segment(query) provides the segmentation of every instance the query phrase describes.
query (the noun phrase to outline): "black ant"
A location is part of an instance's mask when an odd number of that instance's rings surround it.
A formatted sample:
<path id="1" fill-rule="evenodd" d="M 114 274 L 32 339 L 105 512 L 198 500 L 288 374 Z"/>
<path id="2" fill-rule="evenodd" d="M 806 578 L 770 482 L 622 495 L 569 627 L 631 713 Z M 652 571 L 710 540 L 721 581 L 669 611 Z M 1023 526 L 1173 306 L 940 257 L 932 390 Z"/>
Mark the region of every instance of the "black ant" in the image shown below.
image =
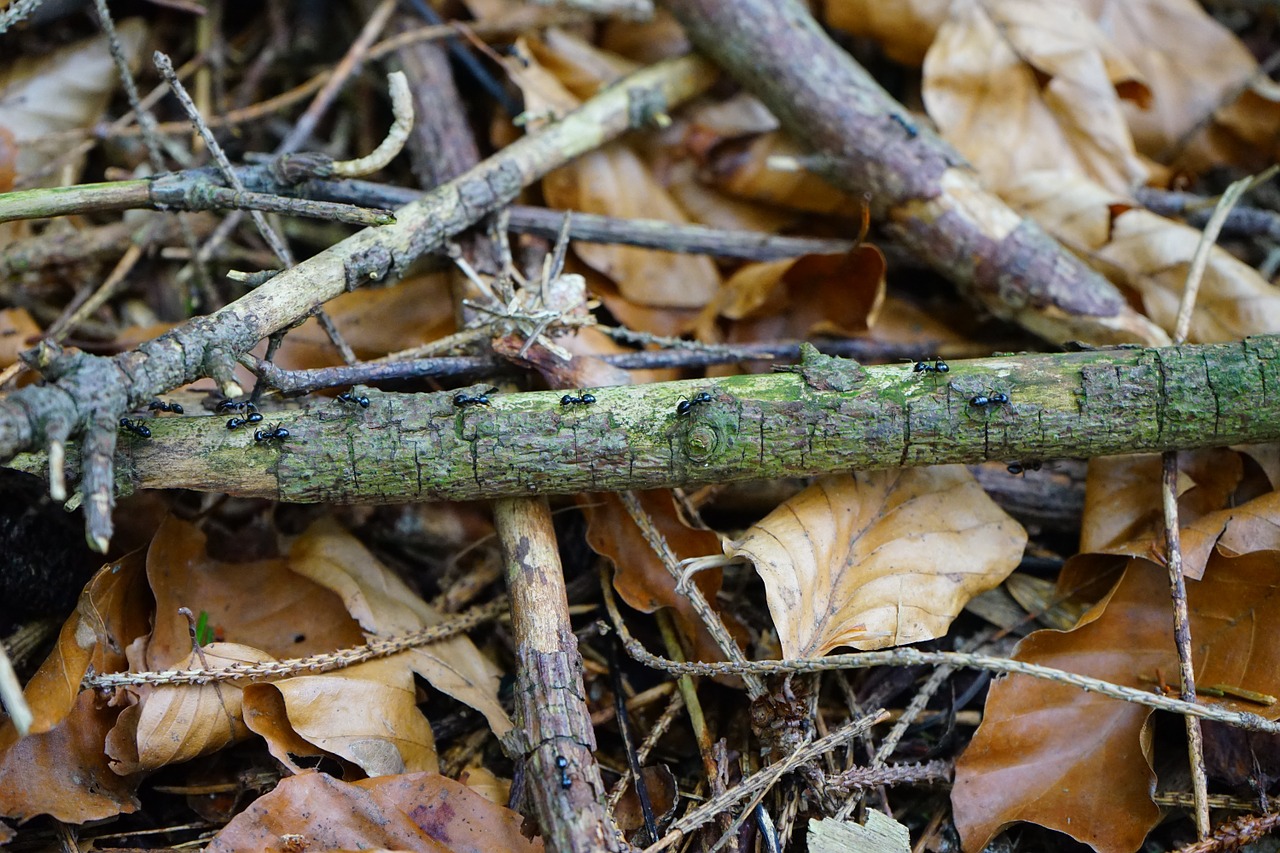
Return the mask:
<path id="1" fill-rule="evenodd" d="M 555 765 L 560 769 L 561 777 L 561 783 L 562 789 L 568 790 L 573 784 L 568 771 L 568 761 L 564 756 L 560 755 L 555 758 Z"/>
<path id="2" fill-rule="evenodd" d="M 256 405 L 250 401 L 238 401 L 226 399 L 219 402 L 215 408 L 215 413 L 224 413 L 229 411 L 246 412 L 256 412 Z"/>
<path id="3" fill-rule="evenodd" d="M 150 429 L 140 421 L 136 421 L 132 420 L 127 417 L 122 417 L 119 422 L 119 426 L 143 438 L 150 438 L 152 433 Z"/>
<path id="4" fill-rule="evenodd" d="M 458 393 L 453 398 L 453 405 L 459 409 L 479 405 L 487 406 L 491 405 L 488 395 L 497 391 L 497 387 L 491 387 L 486 391 L 475 396 L 470 396 L 465 393 Z"/>
<path id="5" fill-rule="evenodd" d="M 357 396 L 353 391 L 338 394 L 337 399 L 342 402 L 353 405 L 358 405 L 362 408 L 369 409 L 370 402 L 368 397 L 363 395 Z"/>
<path id="6" fill-rule="evenodd" d="M 171 412 L 177 414 L 184 414 L 184 409 L 180 404 L 168 402 L 156 399 L 148 403 L 148 410 L 155 411 Z"/>
<path id="7" fill-rule="evenodd" d="M 969 404 L 977 408 L 985 409 L 990 406 L 1002 405 L 1010 402 L 1009 396 L 1002 392 L 997 392 L 989 395 L 976 395 L 969 400 Z"/>
<path id="8" fill-rule="evenodd" d="M 567 407 L 575 405 L 588 405 L 596 403 L 596 397 L 589 393 L 583 392 L 578 396 L 574 396 L 570 394 L 563 395 L 559 403 L 563 407 Z"/>
<path id="9" fill-rule="evenodd" d="M 265 429 L 255 431 L 254 438 L 256 442 L 267 442 L 272 440 L 281 441 L 281 442 L 290 437 L 290 431 L 278 424 Z"/>
<path id="10" fill-rule="evenodd" d="M 227 430 L 235 430 L 247 425 L 259 423 L 264 419 L 262 414 L 255 411 L 248 414 L 246 418 L 232 417 L 227 422 Z"/>
<path id="11" fill-rule="evenodd" d="M 1027 471 L 1036 471 L 1041 470 L 1043 464 L 1039 461 L 1028 461 L 1024 462 L 1013 462 L 1007 465 L 1007 470 L 1010 475 L 1023 475 Z"/>
<path id="12" fill-rule="evenodd" d="M 694 395 L 692 399 L 687 400 L 681 399 L 676 408 L 676 412 L 678 416 L 685 416 L 690 414 L 696 406 L 714 402 L 714 397 L 708 392 L 702 391 Z"/>
<path id="13" fill-rule="evenodd" d="M 919 373 L 938 373 L 940 374 L 949 372 L 950 368 L 946 362 L 939 358 L 934 358 L 931 364 L 928 360 L 915 362 L 912 372 Z"/>

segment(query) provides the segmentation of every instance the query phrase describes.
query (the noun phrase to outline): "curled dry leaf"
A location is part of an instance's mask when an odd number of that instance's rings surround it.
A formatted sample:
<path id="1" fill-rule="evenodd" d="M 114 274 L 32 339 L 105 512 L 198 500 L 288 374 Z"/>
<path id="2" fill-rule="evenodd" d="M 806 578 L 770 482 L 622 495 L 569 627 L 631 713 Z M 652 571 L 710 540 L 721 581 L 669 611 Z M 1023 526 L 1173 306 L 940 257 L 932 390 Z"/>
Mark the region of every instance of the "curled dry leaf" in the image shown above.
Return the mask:
<path id="1" fill-rule="evenodd" d="M 338 594 L 351 613 L 370 636 L 386 637 L 401 635 L 446 622 L 449 617 L 428 605 L 354 538 L 331 521 L 323 520 L 313 525 L 294 544 L 289 555 L 291 570 Z M 497 697 L 501 671 L 464 636 L 456 636 L 428 646 L 410 650 L 392 658 L 428 680 L 434 687 L 483 713 L 498 738 L 508 733 L 513 726 Z"/>
<path id="2" fill-rule="evenodd" d="M 844 255 L 812 255 L 789 260 L 750 264 L 739 268 L 704 311 L 700 320 L 699 337 L 704 340 L 725 340 L 736 343 L 784 340 L 806 340 L 818 335 L 851 336 L 872 327 L 885 296 L 885 258 L 875 246 L 863 245 Z M 713 325 L 720 317 L 732 323 L 723 339 Z"/>
<path id="3" fill-rule="evenodd" d="M 952 805 L 965 850 L 980 850 L 997 831 L 1021 820 L 1061 831 L 1103 853 L 1128 853 L 1138 849 L 1161 814 L 1151 799 L 1154 783 L 1149 709 L 1085 692 L 1071 686 L 1012 674 L 993 682 L 981 725 L 957 765 Z M 1070 632 L 1038 631 L 1019 643 L 1015 658 L 1148 690 L 1162 677 L 1176 681 L 1178 666 L 1169 610 L 1167 570 L 1143 559 L 1130 560 L 1121 582 Z M 1186 583 L 1198 683 L 1230 685 L 1270 695 L 1280 694 L 1280 632 L 1268 629 L 1280 598 L 1280 551 L 1262 551 L 1236 558 L 1212 555 L 1203 580 Z M 1263 706 L 1242 701 L 1225 701 L 1227 707 L 1280 719 L 1280 704 Z"/>
<path id="4" fill-rule="evenodd" d="M 1026 541 L 1026 531 L 994 504 L 963 466 L 936 466 L 928 468 L 863 473 L 821 479 L 750 529 L 741 540 L 726 546 L 725 554 L 750 558 L 765 582 L 769 608 L 787 658 L 814 658 L 843 645 L 865 650 L 916 642 L 941 636 L 969 599 L 999 584 L 1019 564 Z"/>
<path id="5" fill-rule="evenodd" d="M 81 681 L 90 668 L 96 673 L 116 672 L 128 668 L 124 648 L 148 631 L 149 623 L 149 597 L 146 590 L 143 557 L 139 554 L 133 554 L 100 568 L 82 591 L 75 611 L 64 625 L 52 652 L 26 686 L 24 694 L 34 716 L 30 730 L 32 734 L 49 731 L 60 723 L 77 703 Z M 0 750 L 8 749 L 18 737 L 11 722 L 6 719 L 0 730 Z M 6 788 L 4 776 L 0 773 L 0 788 Z"/>
<path id="6" fill-rule="evenodd" d="M 1025 175 L 1002 191 L 1008 203 L 1032 218 L 1101 273 L 1140 295 L 1146 315 L 1167 331 L 1173 330 L 1192 257 L 1201 238 L 1201 231 L 1132 206 L 1132 201 L 1070 172 L 1041 172 Z M 1255 270 L 1216 245 L 1211 250 L 1192 318 L 1188 342 L 1203 343 L 1235 341 L 1248 336 L 1280 332 L 1280 293 Z"/>
<path id="7" fill-rule="evenodd" d="M 1081 528 L 1080 552 L 1137 556 L 1153 556 L 1163 551 L 1161 481 L 1162 464 L 1160 455 L 1142 454 L 1098 458 L 1090 461 L 1087 474 L 1085 505 Z M 1179 480 L 1177 489 L 1180 521 L 1183 526 L 1227 505 L 1242 477 L 1242 467 L 1238 454 L 1221 448 L 1179 453 Z M 1183 566 L 1190 576 L 1199 577 L 1203 567 Z"/>
<path id="8" fill-rule="evenodd" d="M 956 0 L 924 62 L 924 97 L 929 113 L 945 137 L 975 165 L 987 185 L 1001 193 L 1018 176 L 1030 171 L 1054 168 L 1084 176 L 1118 193 L 1145 179 L 1148 172 L 1136 152 L 1120 104 L 1121 97 L 1144 102 L 1150 95 L 1138 72 L 1076 4 L 1057 0 Z"/>
<path id="9" fill-rule="evenodd" d="M 1183 572 L 1187 578 L 1200 579 L 1214 550 L 1228 557 L 1256 551 L 1280 549 L 1280 496 L 1274 490 L 1241 502 L 1237 490 L 1242 474 L 1241 461 L 1234 450 L 1216 449 L 1179 453 L 1179 492 L 1178 505 Z M 1082 528 L 1081 552 L 1146 557 L 1163 561 L 1163 543 L 1159 456 L 1141 455 L 1092 460 L 1089 468 L 1087 497 Z"/>
<path id="10" fill-rule="evenodd" d="M 267 740 L 270 750 L 284 765 L 298 771 L 289 754 L 309 754 L 314 750 L 294 751 L 295 736 L 319 749 L 341 757 L 360 767 L 370 777 L 439 769 L 432 729 L 418 707 L 412 671 L 395 657 L 373 661 L 325 674 L 293 677 L 268 684 L 252 684 L 244 691 L 245 722 Z"/>
<path id="11" fill-rule="evenodd" d="M 1265 124 L 1273 140 L 1280 114 L 1274 104 L 1249 103 L 1235 99 L 1241 87 L 1257 74 L 1258 64 L 1244 44 L 1194 0 L 1132 0 L 1123 4 L 1101 0 L 1076 0 L 1108 35 L 1112 42 L 1137 68 L 1152 92 L 1149 104 L 1127 103 L 1124 108 L 1136 145 L 1146 155 L 1163 160 L 1201 126 L 1208 123 L 1208 135 L 1199 135 L 1177 163 L 1182 168 L 1200 169 L 1209 164 L 1221 164 L 1223 159 L 1241 162 L 1222 135 L 1238 117 Z"/>
<path id="12" fill-rule="evenodd" d="M 1238 452 L 1227 450 L 1182 451 L 1179 455 L 1178 511 L 1184 576 L 1200 579 L 1214 549 L 1228 556 L 1280 548 L 1280 494 L 1272 491 L 1242 502 L 1238 493 L 1243 471 Z M 1165 551 L 1160 491 L 1160 456 L 1141 456 L 1114 456 L 1089 461 L 1088 488 L 1080 537 L 1080 552 L 1163 559 Z"/>
<path id="13" fill-rule="evenodd" d="M 198 686 L 162 686 L 144 685 L 131 689 L 137 702 L 125 709 L 108 738 L 106 749 L 112 760 L 111 768 L 122 776 L 156 769 L 210 753 L 246 738 L 250 733 L 242 721 L 241 702 L 242 687 L 231 683 L 215 683 Z M 272 660 L 271 656 L 251 647 L 232 643 L 212 643 L 175 664 L 176 669 L 221 669 L 236 663 L 259 663 Z"/>
<path id="14" fill-rule="evenodd" d="M 517 813 L 491 802 L 461 784 L 434 773 L 417 773 L 346 784 L 322 773 L 306 772 L 282 780 L 274 790 L 263 796 L 225 826 L 205 849 L 211 853 L 248 853 L 252 851 L 285 851 L 290 836 L 299 836 L 308 850 L 353 850 L 380 849 L 434 853 L 541 853 L 542 841 L 525 839 L 520 830 L 523 818 Z"/>
<path id="15" fill-rule="evenodd" d="M 35 717 L 30 734 L 19 740 L 10 720 L 0 726 L 0 815 L 24 820 L 45 813 L 67 823 L 82 823 L 136 810 L 138 804 L 134 795 L 139 779 L 113 773 L 102 745 L 120 713 L 90 691 L 80 691 L 80 681 L 91 666 L 95 672 L 115 672 L 127 667 L 123 648 L 148 629 L 148 603 L 141 555 L 134 555 L 102 568 L 84 588 L 77 608 L 64 626 L 54 650 L 23 691 Z"/>

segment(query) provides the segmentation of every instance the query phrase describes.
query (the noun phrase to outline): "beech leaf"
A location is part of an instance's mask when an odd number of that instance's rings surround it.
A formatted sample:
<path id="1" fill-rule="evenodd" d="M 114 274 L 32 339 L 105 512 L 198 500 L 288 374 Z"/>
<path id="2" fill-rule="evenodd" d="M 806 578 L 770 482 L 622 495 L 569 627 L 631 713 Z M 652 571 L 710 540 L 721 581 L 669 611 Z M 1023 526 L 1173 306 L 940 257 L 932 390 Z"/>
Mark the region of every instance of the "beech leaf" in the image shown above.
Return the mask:
<path id="1" fill-rule="evenodd" d="M 1026 171 L 1055 168 L 1087 177 L 1117 192 L 1145 179 L 1148 171 L 1136 152 L 1120 104 L 1122 95 L 1143 99 L 1149 95 L 1137 71 L 1077 4 L 1060 0 L 957 0 L 924 60 L 924 96 L 928 111 L 944 135 L 973 163 L 988 185 L 999 191 Z"/>
<path id="2" fill-rule="evenodd" d="M 764 580 L 770 610 L 787 658 L 813 658 L 843 645 L 866 650 L 921 641 L 942 635 L 969 599 L 999 584 L 1020 563 L 1027 533 L 988 497 L 963 465 L 873 472 L 823 478 L 778 508 L 725 550 L 727 555 L 749 557 Z"/>
<path id="3" fill-rule="evenodd" d="M 1030 822 L 1061 831 L 1103 853 L 1129 853 L 1139 848 L 1161 814 L 1151 798 L 1154 788 L 1149 709 L 1040 679 L 1011 675 L 993 682 L 981 725 L 958 763 L 952 805 L 965 850 L 978 852 L 997 831 L 1017 821 Z M 1020 642 L 1014 658 L 1149 690 L 1162 677 L 1176 681 L 1178 664 L 1173 640 L 1167 570 L 1143 559 L 1130 560 L 1120 583 L 1071 632 L 1037 631 Z M 1212 555 L 1203 580 L 1186 582 L 1197 682 L 1230 685 L 1263 694 L 1280 694 L 1280 633 L 1267 629 L 1280 598 L 1280 551 L 1261 551 L 1235 558 Z M 1235 700 L 1218 702 L 1232 709 L 1280 719 L 1280 704 L 1265 706 Z"/>

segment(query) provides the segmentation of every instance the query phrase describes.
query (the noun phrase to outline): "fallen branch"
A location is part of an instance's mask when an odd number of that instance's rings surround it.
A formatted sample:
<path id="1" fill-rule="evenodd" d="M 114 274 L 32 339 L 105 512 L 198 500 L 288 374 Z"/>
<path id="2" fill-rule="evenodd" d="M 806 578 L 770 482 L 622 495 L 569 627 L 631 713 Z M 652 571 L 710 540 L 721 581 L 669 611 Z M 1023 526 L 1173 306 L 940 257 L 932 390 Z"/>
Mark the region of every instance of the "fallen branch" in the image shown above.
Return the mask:
<path id="1" fill-rule="evenodd" d="M 952 363 L 946 375 L 914 372 L 912 364 L 865 367 L 806 348 L 802 363 L 785 373 L 594 389 L 595 404 L 564 408 L 559 391 L 488 395 L 489 405 L 458 406 L 452 393 L 394 394 L 369 389 L 367 410 L 328 400 L 301 411 L 267 416 L 290 431 L 285 442 L 256 442 L 245 430 L 227 431 L 222 417 L 171 417 L 150 421 L 151 439 L 126 439 L 117 464 L 118 488 L 190 488 L 298 502 L 371 503 L 479 499 L 592 491 L 624 491 L 919 465 L 1100 456 L 1280 440 L 1280 337 L 1257 337 L 1240 343 L 1003 357 Z M 12 466 L 39 472 L 48 465 L 43 457 L 26 456 Z M 681 413 L 680 401 L 709 396 Z"/>

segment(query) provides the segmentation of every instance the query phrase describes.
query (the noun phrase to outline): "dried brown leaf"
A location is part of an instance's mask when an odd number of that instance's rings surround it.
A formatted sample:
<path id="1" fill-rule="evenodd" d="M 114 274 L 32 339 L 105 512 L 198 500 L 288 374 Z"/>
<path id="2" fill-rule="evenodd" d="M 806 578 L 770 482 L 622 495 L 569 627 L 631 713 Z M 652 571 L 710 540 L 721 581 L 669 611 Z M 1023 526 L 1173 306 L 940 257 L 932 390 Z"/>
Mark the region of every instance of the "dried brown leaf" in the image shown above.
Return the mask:
<path id="1" fill-rule="evenodd" d="M 288 755 L 291 738 L 274 736 L 286 730 L 318 748 L 354 763 L 372 777 L 439 769 L 432 729 L 418 707 L 412 672 L 398 656 L 374 661 L 326 674 L 298 676 L 268 684 L 253 685 L 245 694 L 246 719 L 252 703 L 255 731 L 261 729 L 275 755 L 291 765 Z M 263 693 L 276 691 L 286 718 L 267 723 L 263 717 L 281 706 Z"/>
<path id="2" fill-rule="evenodd" d="M 1102 274 L 1139 294 L 1146 314 L 1166 331 L 1174 327 L 1192 257 L 1201 238 L 1201 231 L 1132 206 L 1131 200 L 1078 176 L 1063 172 L 1040 172 L 1022 176 L 1002 192 L 1009 203 L 1035 220 Z M 1280 331 L 1280 293 L 1251 267 L 1215 245 L 1211 250 L 1192 318 L 1188 341 L 1203 343 L 1235 341 L 1253 334 L 1269 334 Z"/>
<path id="3" fill-rule="evenodd" d="M 232 564 L 211 558 L 206 551 L 206 536 L 193 525 L 171 517 L 164 522 L 152 542 L 147 557 L 148 578 L 157 602 L 155 626 L 139 662 L 151 670 L 167 670 L 188 657 L 192 649 L 189 621 L 177 611 L 184 606 L 196 616 L 204 612 L 217 639 L 252 647 L 280 659 L 323 653 L 364 643 L 365 638 L 337 595 L 291 571 L 296 556 Z"/>
<path id="4" fill-rule="evenodd" d="M 291 570 L 338 594 L 351 614 L 370 635 L 384 637 L 401 635 L 446 622 L 449 618 L 420 599 L 404 582 L 378 561 L 359 541 L 330 521 L 319 521 L 294 543 L 289 558 Z M 399 654 L 393 659 L 425 678 L 434 687 L 481 712 L 499 738 L 513 727 L 497 696 L 501 671 L 463 635 Z"/>
<path id="5" fill-rule="evenodd" d="M 0 311 L 0 368 L 8 367 L 16 362 L 21 352 L 29 348 L 40 335 L 40 327 L 24 308 L 7 308 Z"/>
<path id="6" fill-rule="evenodd" d="M 862 201 L 837 189 L 809 170 L 786 168 L 777 164 L 810 153 L 783 132 L 770 132 L 736 142 L 719 145 L 711 154 L 703 175 L 716 187 L 733 196 L 761 203 L 813 213 L 854 217 L 861 214 Z"/>
<path id="7" fill-rule="evenodd" d="M 611 494 L 597 494 L 580 498 L 578 502 L 587 522 L 587 542 L 595 552 L 609 560 L 615 568 L 614 587 L 629 606 L 644 612 L 652 612 L 664 607 L 671 608 L 684 636 L 690 639 L 697 659 L 711 661 L 723 659 L 723 655 L 685 596 L 677 593 L 675 580 L 646 540 L 618 497 Z M 669 490 L 658 490 L 637 493 L 641 506 L 678 560 L 707 556 L 719 551 L 720 541 L 713 532 L 689 527 L 679 516 Z M 721 570 L 713 569 L 696 574 L 693 581 L 709 602 L 714 602 L 722 580 Z"/>
<path id="8" fill-rule="evenodd" d="M 1161 479 L 1161 456 L 1146 454 L 1098 458 L 1090 461 L 1086 483 L 1086 494 L 1080 545 L 1080 552 L 1150 557 L 1163 552 Z M 1179 453 L 1178 503 L 1180 523 L 1184 526 L 1226 506 L 1240 481 L 1242 472 L 1241 461 L 1235 452 L 1221 448 Z M 1191 560 L 1184 563 L 1184 570 L 1190 577 L 1200 577 L 1204 564 Z"/>
<path id="9" fill-rule="evenodd" d="M 30 734 L 0 751 L 0 815 L 23 820 L 45 813 L 63 822 L 77 824 L 133 812 L 140 806 L 135 793 L 141 777 L 124 777 L 112 772 L 103 745 L 121 710 L 105 706 L 91 690 L 79 693 L 70 712 L 52 728 L 40 734 Z"/>
<path id="10" fill-rule="evenodd" d="M 234 819 L 208 844 L 208 853 L 229 853 L 288 850 L 289 836 L 299 834 L 306 850 L 379 849 L 433 853 L 540 853 L 543 843 L 526 839 L 520 832 L 522 820 L 517 813 L 492 803 L 465 786 L 433 773 L 420 773 L 368 780 L 350 785 L 320 773 L 306 772 L 287 778 Z"/>
<path id="11" fill-rule="evenodd" d="M 430 273 L 409 278 L 390 288 L 363 288 L 340 295 L 326 304 L 326 312 L 355 353 L 362 359 L 378 358 L 396 351 L 424 345 L 454 332 L 456 325 L 449 294 L 450 276 L 446 273 Z M 339 365 L 344 362 L 317 320 L 311 319 L 287 335 L 276 357 L 276 363 L 286 369 L 306 369 Z"/>
<path id="12" fill-rule="evenodd" d="M 552 172 L 543 181 L 543 190 L 550 207 L 627 218 L 650 218 L 678 224 L 687 223 L 690 219 L 656 179 L 650 169 L 626 143 L 614 143 L 576 159 L 572 164 Z M 698 309 L 709 301 L 721 285 L 719 275 L 709 257 L 601 244 L 577 243 L 573 249 L 584 262 L 614 281 L 625 298 L 640 305 Z"/>
<path id="13" fill-rule="evenodd" d="M 112 769 L 121 776 L 153 770 L 210 753 L 246 738 L 249 733 L 241 718 L 241 688 L 233 683 L 216 683 L 196 686 L 164 686 L 144 685 L 129 689 L 136 697 L 136 706 L 121 716 L 117 726 L 108 737 L 107 752 L 112 758 Z M 246 646 L 230 643 L 214 643 L 176 663 L 176 669 L 222 669 L 231 664 L 264 662 L 272 659 L 268 654 Z"/>
<path id="14" fill-rule="evenodd" d="M 1125 103 L 1126 118 L 1139 150 L 1152 157 L 1162 158 L 1223 106 L 1231 104 L 1210 127 L 1209 136 L 1200 135 L 1179 166 L 1196 169 L 1230 158 L 1232 162 L 1241 162 L 1232 147 L 1218 136 L 1239 116 L 1250 122 L 1264 122 L 1270 139 L 1254 139 L 1272 145 L 1280 114 L 1273 105 L 1250 104 L 1246 110 L 1236 96 L 1242 86 L 1257 73 L 1258 64 L 1244 44 L 1194 0 L 1134 0 L 1120 4 L 1105 0 L 1076 0 L 1134 65 L 1150 89 L 1149 103 Z"/>
<path id="15" fill-rule="evenodd" d="M 1012 674 L 993 683 L 980 728 L 958 763 L 952 804 L 965 849 L 979 851 L 998 830 L 1020 820 L 1059 830 L 1103 853 L 1136 851 L 1161 814 L 1151 799 L 1155 778 L 1151 768 L 1150 709 L 1084 692 L 1075 687 Z M 1274 613 L 1280 600 L 1280 551 L 1263 551 L 1236 558 L 1213 555 L 1203 579 L 1187 581 L 1195 670 L 1200 684 L 1225 684 L 1272 695 L 1280 694 L 1280 632 L 1274 629 Z M 1176 680 L 1177 666 L 1169 607 L 1167 570 L 1145 560 L 1131 560 L 1120 583 L 1071 632 L 1039 631 L 1020 642 L 1015 658 L 1148 690 L 1161 676 Z M 1280 705 L 1264 706 L 1233 700 L 1219 703 L 1274 719 L 1280 716 Z"/>
<path id="16" fill-rule="evenodd" d="M 994 504 L 963 466 L 936 466 L 823 478 L 751 528 L 740 541 L 726 545 L 725 554 L 750 558 L 765 581 L 769 608 L 787 658 L 813 658 L 843 645 L 868 650 L 940 637 L 970 598 L 997 585 L 1019 564 L 1026 541 L 1025 531 Z"/>
<path id="17" fill-rule="evenodd" d="M 114 672 L 127 668 L 124 648 L 147 631 L 149 598 L 145 587 L 142 554 L 132 554 L 99 570 L 82 591 L 75 611 L 63 626 L 53 651 L 25 687 L 24 694 L 34 716 L 29 732 L 36 734 L 50 730 L 60 724 L 77 703 L 81 681 L 90 668 L 96 673 Z M 6 719 L 0 730 L 0 749 L 7 749 L 18 738 L 12 722 Z M 5 778 L 0 774 L 0 788 Z"/>
<path id="18" fill-rule="evenodd" d="M 90 126 L 100 118 L 118 84 L 118 76 L 109 53 L 105 36 L 97 35 L 42 55 L 20 58 L 0 70 L 0 126 L 9 132 L 18 145 L 17 172 L 19 177 L 29 175 L 72 145 L 65 142 L 56 147 L 37 144 L 40 137 L 57 132 Z M 118 22 L 117 31 L 123 51 L 133 65 L 138 61 L 148 28 L 139 17 Z M 61 177 L 50 177 L 49 186 L 58 183 Z"/>
<path id="19" fill-rule="evenodd" d="M 811 338 L 818 335 L 851 336 L 872 327 L 885 296 L 885 258 L 875 246 L 863 245 L 844 255 L 814 255 L 782 261 L 748 264 L 736 272 L 702 313 L 699 336 L 703 339 L 739 343 Z M 716 319 L 731 321 L 723 337 L 714 330 Z"/>
<path id="20" fill-rule="evenodd" d="M 1120 104 L 1122 97 L 1143 97 L 1147 90 L 1137 71 L 1077 5 L 1056 0 L 957 0 L 924 61 L 924 98 L 929 112 L 944 136 L 975 165 L 987 185 L 1001 193 L 1015 178 L 1029 171 L 1052 168 L 1081 175 L 1120 193 L 1145 179 L 1148 171 L 1136 153 Z"/>

